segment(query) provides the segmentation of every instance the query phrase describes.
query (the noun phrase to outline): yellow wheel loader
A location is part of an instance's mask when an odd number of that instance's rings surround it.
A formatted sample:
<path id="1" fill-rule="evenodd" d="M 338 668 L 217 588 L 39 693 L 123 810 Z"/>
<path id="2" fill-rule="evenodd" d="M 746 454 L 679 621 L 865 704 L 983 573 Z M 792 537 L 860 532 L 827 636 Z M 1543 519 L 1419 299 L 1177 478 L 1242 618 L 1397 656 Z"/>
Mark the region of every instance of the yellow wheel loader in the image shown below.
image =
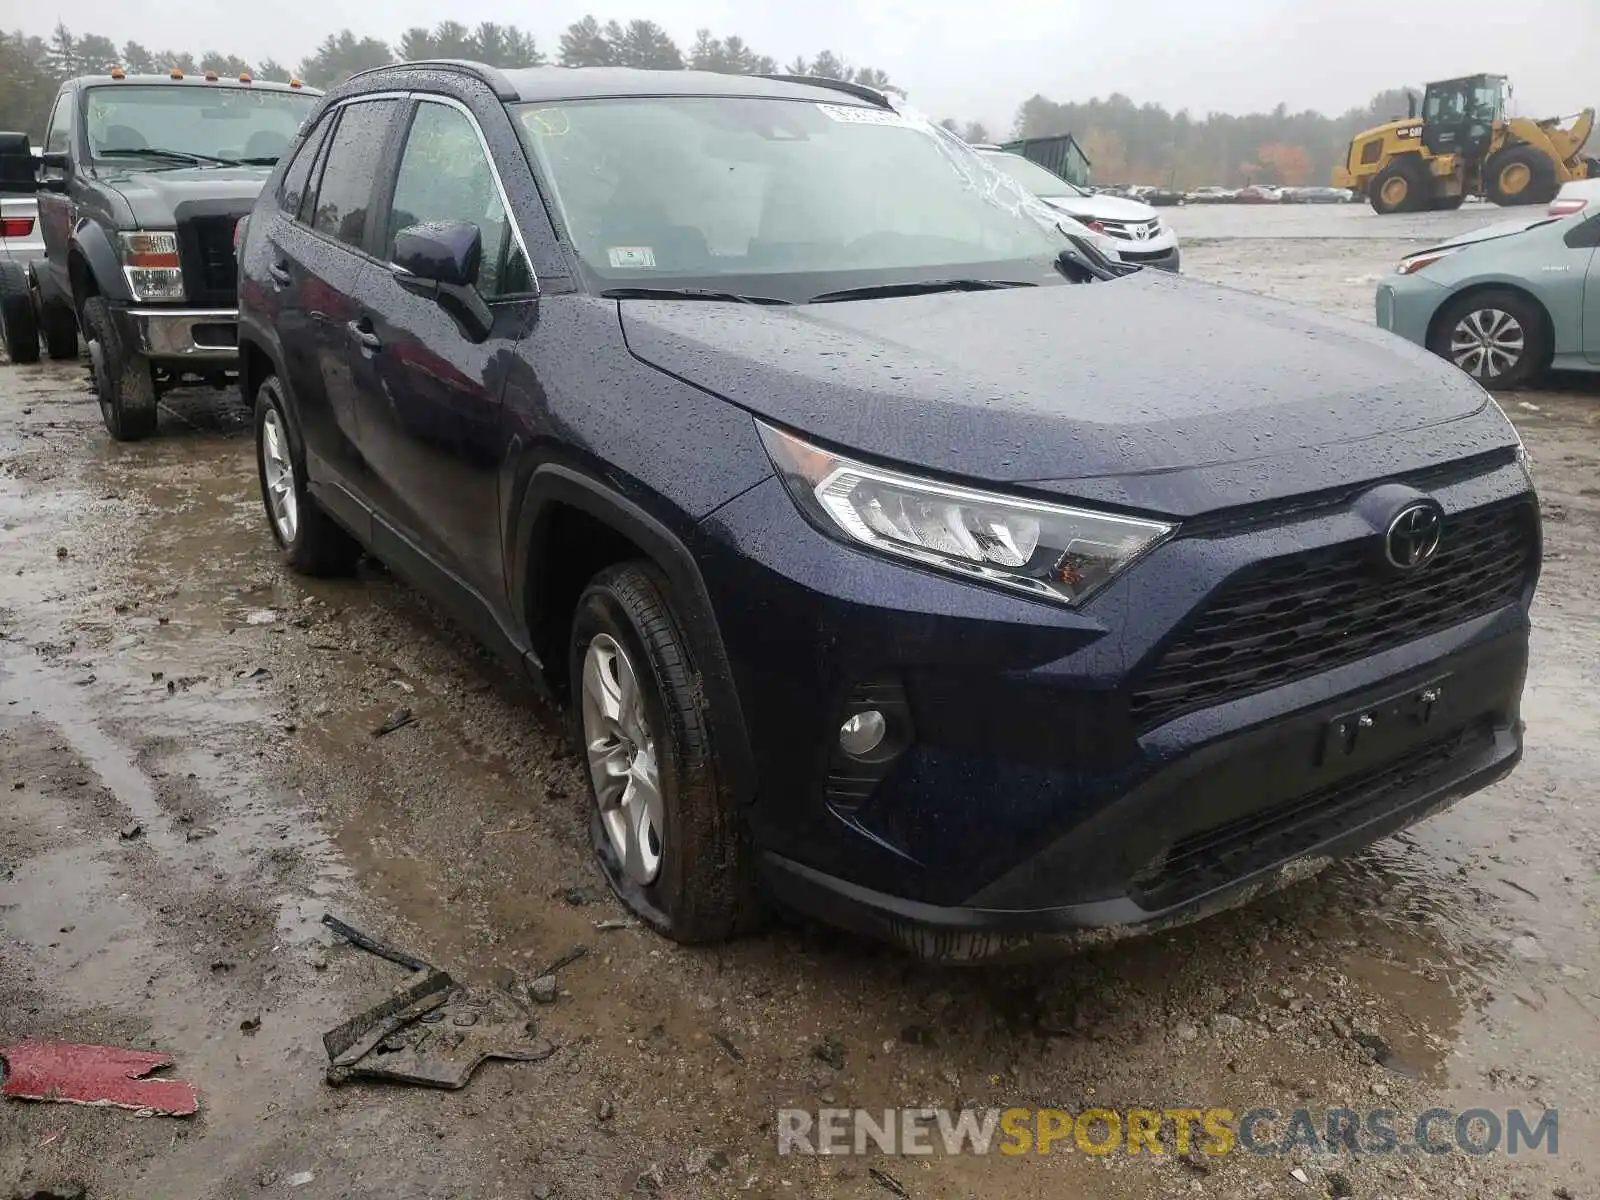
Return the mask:
<path id="1" fill-rule="evenodd" d="M 1600 178 L 1600 161 L 1580 156 L 1596 121 L 1593 107 L 1572 118 L 1538 120 L 1504 115 L 1509 91 L 1505 76 L 1484 74 L 1426 84 L 1421 115 L 1413 114 L 1357 134 L 1349 146 L 1345 163 L 1332 172 L 1332 183 L 1366 195 L 1374 210 L 1381 214 L 1457 208 L 1467 196 L 1483 196 L 1500 205 L 1543 204 L 1553 199 L 1562 184 L 1575 179 Z"/>

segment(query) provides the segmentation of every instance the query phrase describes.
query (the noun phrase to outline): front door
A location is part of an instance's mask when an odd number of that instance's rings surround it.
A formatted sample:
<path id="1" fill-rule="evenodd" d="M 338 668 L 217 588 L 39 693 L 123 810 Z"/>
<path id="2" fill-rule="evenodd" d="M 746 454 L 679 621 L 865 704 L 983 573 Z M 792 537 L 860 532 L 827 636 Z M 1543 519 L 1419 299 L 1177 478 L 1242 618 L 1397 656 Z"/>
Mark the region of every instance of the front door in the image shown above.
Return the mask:
<path id="1" fill-rule="evenodd" d="M 402 536 L 498 610 L 506 596 L 500 542 L 498 471 L 504 454 L 500 398 L 513 349 L 535 311 L 532 278 L 474 120 L 465 108 L 438 98 L 420 97 L 398 160 L 391 201 L 371 248 L 379 259 L 392 261 L 395 234 L 408 226 L 430 221 L 466 221 L 479 226 L 484 253 L 476 285 L 494 319 L 488 333 L 463 327 L 445 308 L 400 286 L 393 268 L 375 262 L 361 284 L 362 328 L 355 347 L 362 454 L 373 481 L 377 509 Z"/>
<path id="2" fill-rule="evenodd" d="M 42 289 L 50 298 L 71 301 L 68 261 L 71 231 L 76 219 L 76 206 L 70 195 L 70 190 L 48 191 L 41 188 L 37 194 L 40 234 L 45 246 L 46 263 L 38 271 Z M 43 148 L 46 154 L 69 154 L 73 139 L 72 133 L 76 115 L 75 93 L 63 90 L 52 112 Z M 70 172 L 60 167 L 42 167 L 39 177 L 70 189 Z"/>
<path id="3" fill-rule="evenodd" d="M 1600 364 L 1600 248 L 1591 250 L 1585 281 L 1582 310 L 1582 331 L 1584 352 L 1590 362 Z M 1600 215 L 1589 220 L 1584 227 L 1591 245 L 1600 247 Z"/>

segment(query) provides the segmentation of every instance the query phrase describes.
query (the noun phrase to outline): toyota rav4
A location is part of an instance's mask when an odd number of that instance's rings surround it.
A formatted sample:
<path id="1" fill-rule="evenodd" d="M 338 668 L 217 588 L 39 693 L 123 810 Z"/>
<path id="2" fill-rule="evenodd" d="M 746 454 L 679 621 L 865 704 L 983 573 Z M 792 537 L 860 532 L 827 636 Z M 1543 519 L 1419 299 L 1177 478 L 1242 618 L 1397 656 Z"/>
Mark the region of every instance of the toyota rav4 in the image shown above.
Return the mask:
<path id="1" fill-rule="evenodd" d="M 764 898 L 948 961 L 994 957 L 1188 919 L 1303 875 L 1497 780 L 1515 765 L 1541 525 L 1519 438 L 1489 396 L 1464 373 L 1374 328 L 1155 271 L 1116 268 L 981 157 L 869 89 L 817 80 L 420 63 L 364 72 L 329 93 L 262 194 L 241 242 L 241 372 L 256 409 L 259 478 L 271 531 L 295 569 L 334 572 L 366 550 L 384 559 L 570 708 L 587 778 L 592 850 L 615 893 L 654 929 L 679 940 L 717 940 L 745 926 Z"/>

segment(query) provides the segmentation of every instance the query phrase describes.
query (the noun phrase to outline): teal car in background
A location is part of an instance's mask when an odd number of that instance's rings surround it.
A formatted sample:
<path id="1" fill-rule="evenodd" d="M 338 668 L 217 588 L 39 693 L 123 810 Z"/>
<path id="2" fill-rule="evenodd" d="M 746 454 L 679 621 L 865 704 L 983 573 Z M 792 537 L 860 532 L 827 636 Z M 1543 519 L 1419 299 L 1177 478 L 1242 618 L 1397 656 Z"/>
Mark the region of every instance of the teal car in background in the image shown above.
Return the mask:
<path id="1" fill-rule="evenodd" d="M 1568 183 L 1539 219 L 1487 227 L 1409 256 L 1379 284 L 1376 297 L 1377 324 L 1454 362 L 1486 387 L 1500 389 L 1519 387 L 1547 369 L 1600 371 L 1600 180 Z"/>

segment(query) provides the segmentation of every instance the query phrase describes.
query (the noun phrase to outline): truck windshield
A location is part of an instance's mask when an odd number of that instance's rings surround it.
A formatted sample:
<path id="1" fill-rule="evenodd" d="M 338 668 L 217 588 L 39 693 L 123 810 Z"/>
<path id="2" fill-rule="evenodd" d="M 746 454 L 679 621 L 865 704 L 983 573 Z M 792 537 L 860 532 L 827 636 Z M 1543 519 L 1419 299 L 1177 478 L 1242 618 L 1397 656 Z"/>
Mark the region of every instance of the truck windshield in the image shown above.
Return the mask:
<path id="1" fill-rule="evenodd" d="M 553 192 L 561 220 L 591 281 L 601 288 L 697 286 L 795 300 L 846 289 L 953 279 L 1052 282 L 1056 257 L 1067 245 L 1053 212 L 955 138 L 920 118 L 875 107 L 751 97 L 650 97 L 574 101 L 516 107 L 517 125 Z"/>
<path id="2" fill-rule="evenodd" d="M 302 93 L 178 84 L 168 85 L 111 84 L 86 91 L 85 122 L 92 158 L 150 167 L 169 166 L 187 159 L 208 163 L 252 162 L 266 165 L 277 160 L 319 98 Z M 161 152 L 170 152 L 171 158 L 164 161 Z"/>

